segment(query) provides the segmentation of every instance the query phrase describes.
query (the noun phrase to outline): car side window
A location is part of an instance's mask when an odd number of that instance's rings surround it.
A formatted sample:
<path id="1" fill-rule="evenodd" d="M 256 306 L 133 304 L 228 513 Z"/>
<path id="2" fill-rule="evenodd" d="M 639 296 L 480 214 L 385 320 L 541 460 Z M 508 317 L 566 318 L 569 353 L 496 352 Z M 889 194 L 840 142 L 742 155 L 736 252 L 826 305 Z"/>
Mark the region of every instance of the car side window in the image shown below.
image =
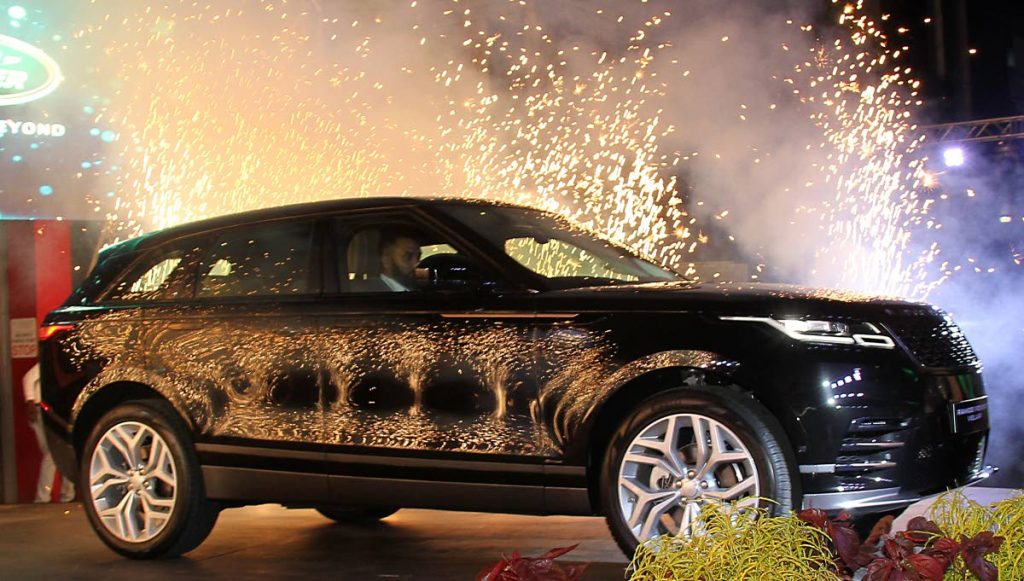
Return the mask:
<path id="1" fill-rule="evenodd" d="M 172 272 L 180 265 L 184 258 L 183 254 L 177 252 L 176 255 L 165 258 L 148 270 L 140 277 L 133 282 L 129 290 L 130 293 L 150 293 L 157 292 L 163 284 L 167 282 Z"/>
<path id="2" fill-rule="evenodd" d="M 344 293 L 375 293 L 414 292 L 455 288 L 459 285 L 438 278 L 439 273 L 450 272 L 457 268 L 470 273 L 470 278 L 479 278 L 477 264 L 442 235 L 407 222 L 385 222 L 352 224 L 339 220 L 335 225 L 335 238 L 338 242 L 337 251 L 338 258 L 339 290 Z M 476 282 L 467 280 L 465 287 Z"/>
<path id="3" fill-rule="evenodd" d="M 318 292 L 318 286 L 311 281 L 312 275 L 311 263 L 314 237 L 314 221 L 263 224 L 233 229 L 214 237 L 201 260 L 197 293 L 197 297 L 235 297 L 281 295 L 300 295 Z"/>
<path id="4" fill-rule="evenodd" d="M 194 261 L 190 259 L 199 252 L 198 241 L 191 240 L 172 244 L 152 252 L 132 268 L 106 295 L 103 302 L 123 302 L 184 299 L 191 298 Z"/>

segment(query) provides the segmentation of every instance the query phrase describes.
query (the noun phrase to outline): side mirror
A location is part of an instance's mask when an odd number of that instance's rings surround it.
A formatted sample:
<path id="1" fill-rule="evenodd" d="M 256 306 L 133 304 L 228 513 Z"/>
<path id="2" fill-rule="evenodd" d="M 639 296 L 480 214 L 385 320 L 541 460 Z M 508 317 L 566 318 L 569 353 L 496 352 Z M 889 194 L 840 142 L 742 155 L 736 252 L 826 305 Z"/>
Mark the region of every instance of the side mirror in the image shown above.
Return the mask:
<path id="1" fill-rule="evenodd" d="M 478 289 L 484 285 L 485 279 L 480 270 L 474 262 L 463 255 L 447 253 L 448 254 L 436 254 L 423 259 L 419 264 L 417 270 L 417 278 L 425 281 L 425 287 L 446 290 L 465 289 Z"/>

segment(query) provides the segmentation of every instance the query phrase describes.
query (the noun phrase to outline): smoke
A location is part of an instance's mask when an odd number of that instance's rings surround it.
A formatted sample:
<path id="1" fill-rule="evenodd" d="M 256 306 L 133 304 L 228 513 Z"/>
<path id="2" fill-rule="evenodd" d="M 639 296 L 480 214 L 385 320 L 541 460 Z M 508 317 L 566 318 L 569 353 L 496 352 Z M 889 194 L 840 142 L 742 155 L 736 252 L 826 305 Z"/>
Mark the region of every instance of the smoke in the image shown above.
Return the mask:
<path id="1" fill-rule="evenodd" d="M 789 276 L 799 273 L 806 277 L 814 270 L 814 253 L 820 238 L 815 218 L 808 210 L 818 207 L 825 197 L 811 186 L 820 178 L 818 168 L 826 162 L 819 147 L 824 135 L 811 118 L 812 109 L 793 92 L 795 70 L 815 49 L 814 37 L 801 31 L 799 25 L 812 19 L 798 12 L 788 17 L 759 8 L 756 3 L 731 4 L 696 2 L 674 21 L 672 57 L 665 77 L 672 78 L 667 115 L 678 129 L 672 138 L 679 153 L 690 203 L 701 223 L 716 223 L 716 230 L 730 232 L 746 255 L 759 255 Z"/>
<path id="2" fill-rule="evenodd" d="M 987 461 L 1002 470 L 992 480 L 993 485 L 1019 487 L 1024 485 L 1024 469 L 1018 460 L 1024 456 L 1024 432 L 1018 411 L 1012 403 L 1020 400 L 1024 386 L 1020 378 L 1020 357 L 1024 350 L 1024 305 L 1020 292 L 1024 279 L 1021 251 L 1024 247 L 1024 213 L 1019 196 L 1024 180 L 1018 153 L 1011 149 L 1000 154 L 990 145 L 978 144 L 972 149 L 968 148 L 968 165 L 946 171 L 938 177 L 939 187 L 936 192 L 942 203 L 936 206 L 930 234 L 944 250 L 940 259 L 949 278 L 930 296 L 930 300 L 950 312 L 968 337 L 983 363 L 986 389 L 990 397 L 990 418 L 992 426 Z"/>

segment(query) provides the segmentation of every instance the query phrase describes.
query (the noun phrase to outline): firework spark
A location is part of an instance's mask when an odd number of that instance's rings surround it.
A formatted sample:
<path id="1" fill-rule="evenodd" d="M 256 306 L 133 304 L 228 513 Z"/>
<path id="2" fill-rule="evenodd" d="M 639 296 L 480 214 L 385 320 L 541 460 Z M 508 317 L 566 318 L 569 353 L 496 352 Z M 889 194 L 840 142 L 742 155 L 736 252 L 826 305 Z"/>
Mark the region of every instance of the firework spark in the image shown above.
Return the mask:
<path id="1" fill-rule="evenodd" d="M 814 233 L 804 241 L 813 249 L 803 280 L 884 293 L 923 297 L 936 282 L 929 267 L 939 248 L 915 251 L 910 234 L 926 214 L 927 180 L 913 124 L 916 85 L 877 26 L 855 4 L 843 8 L 837 41 L 824 43 L 821 31 L 793 21 L 775 49 L 792 68 L 761 73 L 778 87 L 778 94 L 745 98 L 728 116 L 743 132 L 756 132 L 763 119 L 799 113 L 817 132 L 795 172 L 789 158 L 761 144 L 740 152 L 687 146 L 690 128 L 672 123 L 681 94 L 700 89 L 694 80 L 701 72 L 669 37 L 686 24 L 664 2 L 580 3 L 554 16 L 538 2 L 472 3 L 448 0 L 360 3 L 272 0 L 232 7 L 173 0 L 157 6 L 122 2 L 116 10 L 94 4 L 75 41 L 103 53 L 104 72 L 119 83 L 103 115 L 120 130 L 123 162 L 117 179 L 120 196 L 108 215 L 131 231 L 154 229 L 209 216 L 286 203 L 370 195 L 449 195 L 510 201 L 557 211 L 691 275 L 702 252 L 721 238 L 759 255 L 765 242 L 748 236 L 743 227 L 761 213 L 756 197 L 744 203 L 685 181 L 714 165 L 755 176 L 790 172 L 796 181 L 774 180 L 764 198 L 798 197 L 790 217 L 773 216 L 773 222 Z M 714 31 L 714 40 L 725 52 L 743 41 L 742 30 Z"/>

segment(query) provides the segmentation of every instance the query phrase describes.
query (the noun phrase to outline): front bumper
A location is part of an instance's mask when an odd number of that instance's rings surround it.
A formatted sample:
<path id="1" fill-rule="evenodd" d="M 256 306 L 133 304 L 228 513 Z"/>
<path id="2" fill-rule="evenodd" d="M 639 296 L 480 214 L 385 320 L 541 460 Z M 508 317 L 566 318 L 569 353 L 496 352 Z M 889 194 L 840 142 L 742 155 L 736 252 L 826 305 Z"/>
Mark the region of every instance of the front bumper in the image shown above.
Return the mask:
<path id="1" fill-rule="evenodd" d="M 865 514 L 884 512 L 904 508 L 921 500 L 939 495 L 944 491 L 925 494 L 909 491 L 905 491 L 898 487 L 878 489 L 842 492 L 808 494 L 804 495 L 802 508 L 807 509 L 815 508 L 831 512 L 845 511 L 854 516 Z M 998 469 L 991 466 L 985 466 L 968 482 L 961 487 L 971 486 L 980 483 L 995 473 Z"/>
<path id="2" fill-rule="evenodd" d="M 993 472 L 984 462 L 989 430 L 986 395 L 982 378 L 978 369 L 948 370 L 927 370 L 889 364 L 854 364 L 833 362 L 820 363 L 803 379 L 809 387 L 817 383 L 819 400 L 812 400 L 802 420 L 808 434 L 797 451 L 805 507 L 864 514 L 893 510 L 945 491 L 977 483 Z"/>

